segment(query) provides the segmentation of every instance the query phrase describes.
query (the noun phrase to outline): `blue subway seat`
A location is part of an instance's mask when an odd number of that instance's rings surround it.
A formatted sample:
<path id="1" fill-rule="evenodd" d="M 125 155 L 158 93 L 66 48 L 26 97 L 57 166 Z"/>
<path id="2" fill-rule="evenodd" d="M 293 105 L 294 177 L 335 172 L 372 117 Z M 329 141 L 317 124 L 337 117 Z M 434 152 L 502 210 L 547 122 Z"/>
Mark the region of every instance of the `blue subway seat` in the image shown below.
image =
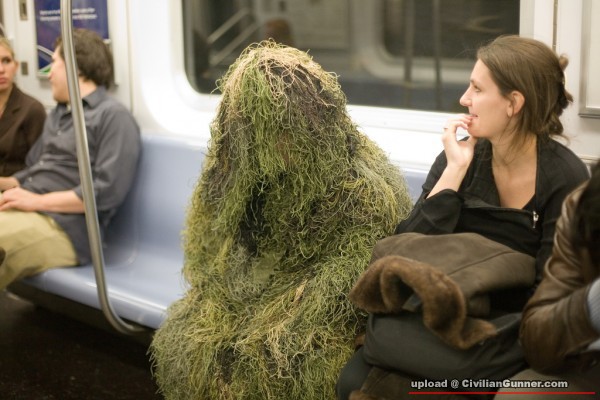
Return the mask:
<path id="1" fill-rule="evenodd" d="M 106 281 L 110 300 L 116 313 L 121 317 L 151 328 L 157 328 L 163 320 L 167 306 L 183 295 L 185 288 L 181 274 L 183 255 L 181 236 L 188 202 L 201 170 L 206 149 L 204 145 L 158 136 L 144 135 L 140 164 L 135 182 L 122 206 L 107 230 L 104 251 Z M 99 309 L 99 304 L 93 268 L 90 264 L 73 268 L 58 268 L 21 281 L 36 288 Z"/>
<path id="2" fill-rule="evenodd" d="M 417 201 L 422 192 L 422 186 L 427 176 L 428 171 L 421 168 L 411 167 L 401 167 L 402 172 L 408 186 L 410 195 L 414 203 Z"/>
<path id="3" fill-rule="evenodd" d="M 184 295 L 185 283 L 181 275 L 183 263 L 182 234 L 187 206 L 199 176 L 206 151 L 205 143 L 194 143 L 178 139 L 145 134 L 143 138 L 142 154 L 135 183 L 122 206 L 106 232 L 104 249 L 105 273 L 109 297 L 114 310 L 120 317 L 152 329 L 158 328 L 164 319 L 169 305 Z M 88 265 L 78 267 L 54 269 L 23 280 L 17 284 L 59 296 L 70 301 L 99 309 L 99 305 L 93 267 Z M 414 200 L 418 197 L 427 171 L 405 168 L 404 173 Z"/>

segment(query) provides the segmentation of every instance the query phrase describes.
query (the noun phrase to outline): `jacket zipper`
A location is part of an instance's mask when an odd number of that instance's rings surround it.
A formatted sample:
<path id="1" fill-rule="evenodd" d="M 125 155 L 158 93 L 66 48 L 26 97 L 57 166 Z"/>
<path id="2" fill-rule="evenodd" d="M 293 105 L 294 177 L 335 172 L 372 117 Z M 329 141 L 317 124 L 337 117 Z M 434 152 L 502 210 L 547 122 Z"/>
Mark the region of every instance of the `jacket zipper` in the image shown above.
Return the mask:
<path id="1" fill-rule="evenodd" d="M 536 230 L 537 223 L 539 219 L 539 214 L 535 211 L 531 211 L 520 209 L 509 208 L 499 207 L 493 207 L 482 205 L 478 205 L 476 206 L 470 206 L 467 208 L 476 209 L 486 209 L 499 211 L 520 213 L 531 214 L 532 222 L 532 228 Z"/>

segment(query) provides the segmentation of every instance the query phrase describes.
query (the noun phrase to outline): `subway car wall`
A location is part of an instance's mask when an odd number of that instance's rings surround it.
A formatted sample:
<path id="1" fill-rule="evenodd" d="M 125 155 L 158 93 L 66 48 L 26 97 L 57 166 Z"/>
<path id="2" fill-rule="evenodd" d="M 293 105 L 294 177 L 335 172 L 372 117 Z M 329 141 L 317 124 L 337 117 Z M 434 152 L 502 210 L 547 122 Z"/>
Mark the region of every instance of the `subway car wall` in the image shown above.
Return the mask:
<path id="1" fill-rule="evenodd" d="M 208 127 L 218 101 L 218 93 L 212 92 L 214 82 L 247 44 L 268 37 L 306 50 L 328 70 L 336 74 L 348 98 L 352 115 L 364 132 L 381 144 L 395 161 L 427 167 L 441 149 L 440 129 L 449 114 L 463 111 L 457 101 L 466 87 L 473 62 L 473 50 L 480 44 L 500 34 L 516 33 L 542 40 L 570 58 L 566 81 L 568 89 L 575 97 L 575 102 L 564 115 L 565 130 L 572 138 L 569 144 L 582 157 L 596 158 L 600 146 L 600 124 L 598 119 L 579 115 L 583 105 L 581 87 L 585 87 L 584 63 L 590 64 L 589 43 L 585 43 L 585 34 L 570 27 L 585 25 L 584 17 L 594 18 L 598 14 L 583 12 L 591 1 L 503 0 L 469 0 L 421 1 L 377 0 L 366 2 L 358 0 L 336 0 L 316 2 L 307 0 L 181 1 L 168 2 L 135 0 L 122 1 L 106 0 L 108 12 L 108 28 L 115 59 L 117 86 L 113 94 L 130 107 L 142 128 L 143 134 L 174 136 L 205 143 L 209 136 Z M 3 0 L 3 22 L 7 36 L 11 39 L 22 63 L 17 79 L 21 88 L 37 97 L 49 108 L 54 105 L 47 80 L 37 75 L 36 36 L 36 19 L 33 1 L 17 2 Z"/>

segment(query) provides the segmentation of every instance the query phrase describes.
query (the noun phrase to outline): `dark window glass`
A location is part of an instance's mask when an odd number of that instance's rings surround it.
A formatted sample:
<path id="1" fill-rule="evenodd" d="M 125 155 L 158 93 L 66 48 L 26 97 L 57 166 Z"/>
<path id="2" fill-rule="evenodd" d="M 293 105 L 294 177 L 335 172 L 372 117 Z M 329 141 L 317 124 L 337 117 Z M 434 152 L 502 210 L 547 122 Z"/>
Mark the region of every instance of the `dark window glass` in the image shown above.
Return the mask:
<path id="1" fill-rule="evenodd" d="M 186 73 L 192 86 L 200 92 L 207 93 L 214 90 L 216 81 L 248 44 L 268 38 L 308 51 L 324 68 L 337 74 L 350 103 L 354 104 L 427 110 L 459 111 L 458 99 L 466 87 L 477 47 L 501 34 L 518 34 L 519 20 L 519 0 L 182 0 L 183 4 Z"/>

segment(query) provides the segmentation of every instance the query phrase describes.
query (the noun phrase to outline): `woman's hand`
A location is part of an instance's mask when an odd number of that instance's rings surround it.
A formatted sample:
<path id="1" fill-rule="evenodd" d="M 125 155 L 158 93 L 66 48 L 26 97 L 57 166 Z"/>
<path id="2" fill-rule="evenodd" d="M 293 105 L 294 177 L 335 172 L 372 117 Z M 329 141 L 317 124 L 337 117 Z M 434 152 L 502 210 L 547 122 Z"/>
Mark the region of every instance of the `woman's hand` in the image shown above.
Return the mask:
<path id="1" fill-rule="evenodd" d="M 457 129 L 462 128 L 468 132 L 469 125 L 473 117 L 466 114 L 461 114 L 453 118 L 449 119 L 446 123 L 442 137 L 445 152 L 449 168 L 465 169 L 469 166 L 474 154 L 474 149 L 477 139 L 471 136 L 465 141 L 457 141 Z"/>
<path id="2" fill-rule="evenodd" d="M 458 190 L 465 176 L 474 155 L 474 149 L 477 139 L 471 136 L 465 141 L 457 141 L 457 129 L 462 128 L 468 131 L 468 128 L 473 117 L 466 114 L 461 114 L 448 120 L 444 128 L 444 132 L 442 136 L 442 140 L 447 161 L 447 165 L 440 178 L 427 197 L 430 197 L 445 189 Z"/>
<path id="3" fill-rule="evenodd" d="M 20 186 L 18 180 L 12 177 L 0 177 L 0 192 Z"/>

